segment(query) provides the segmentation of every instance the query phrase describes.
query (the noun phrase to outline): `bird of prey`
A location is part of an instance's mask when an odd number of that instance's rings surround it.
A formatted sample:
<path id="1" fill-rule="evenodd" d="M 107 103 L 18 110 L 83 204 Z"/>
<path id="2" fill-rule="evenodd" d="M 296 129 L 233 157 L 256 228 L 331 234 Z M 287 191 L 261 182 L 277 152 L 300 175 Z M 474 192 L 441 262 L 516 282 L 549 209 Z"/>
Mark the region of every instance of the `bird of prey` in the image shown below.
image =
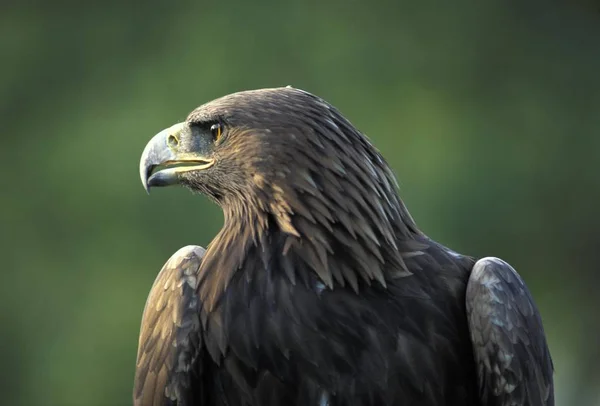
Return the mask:
<path id="1" fill-rule="evenodd" d="M 495 257 L 475 258 L 455 252 L 427 237 L 416 225 L 399 196 L 395 176 L 377 148 L 333 106 L 317 96 L 290 86 L 233 93 L 202 105 L 191 112 L 185 121 L 161 131 L 149 141 L 141 156 L 140 175 L 145 189 L 178 184 L 207 196 L 223 208 L 224 226 L 206 249 L 191 245 L 180 249 L 166 262 L 152 286 L 142 317 L 133 394 L 135 406 L 182 405 L 390 406 L 395 405 L 444 406 L 549 406 L 554 404 L 552 363 L 539 312 L 523 280 L 509 264 Z"/>

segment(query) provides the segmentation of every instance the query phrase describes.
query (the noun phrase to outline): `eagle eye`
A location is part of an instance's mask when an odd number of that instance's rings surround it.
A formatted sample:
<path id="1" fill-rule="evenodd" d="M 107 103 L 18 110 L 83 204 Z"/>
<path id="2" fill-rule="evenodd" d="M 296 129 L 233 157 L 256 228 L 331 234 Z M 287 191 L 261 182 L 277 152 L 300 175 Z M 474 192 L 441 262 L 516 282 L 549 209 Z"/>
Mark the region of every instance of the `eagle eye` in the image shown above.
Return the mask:
<path id="1" fill-rule="evenodd" d="M 214 140 L 217 141 L 219 140 L 222 134 L 223 128 L 222 124 L 218 123 L 214 123 L 210 128 L 210 130 Z"/>

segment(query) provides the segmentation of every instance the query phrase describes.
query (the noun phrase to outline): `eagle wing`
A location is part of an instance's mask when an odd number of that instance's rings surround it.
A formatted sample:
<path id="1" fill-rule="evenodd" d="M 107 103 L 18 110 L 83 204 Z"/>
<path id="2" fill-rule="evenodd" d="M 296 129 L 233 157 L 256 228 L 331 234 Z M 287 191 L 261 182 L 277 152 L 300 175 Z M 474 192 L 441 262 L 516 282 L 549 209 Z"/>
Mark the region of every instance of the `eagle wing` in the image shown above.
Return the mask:
<path id="1" fill-rule="evenodd" d="M 134 406 L 142 406 L 193 405 L 198 404 L 202 388 L 190 386 L 199 369 L 200 355 L 202 343 L 199 316 L 199 302 L 196 291 L 200 266 L 205 250 L 198 246 L 186 246 L 175 253 L 165 264 L 155 280 L 147 300 L 142 319 L 134 383 Z"/>
<path id="2" fill-rule="evenodd" d="M 511 266 L 498 258 L 489 257 L 481 259 L 475 263 L 467 286 L 466 303 L 469 327 L 477 369 L 479 389 L 482 405 L 493 406 L 554 406 L 553 383 L 553 366 L 546 340 L 539 312 L 523 280 Z"/>

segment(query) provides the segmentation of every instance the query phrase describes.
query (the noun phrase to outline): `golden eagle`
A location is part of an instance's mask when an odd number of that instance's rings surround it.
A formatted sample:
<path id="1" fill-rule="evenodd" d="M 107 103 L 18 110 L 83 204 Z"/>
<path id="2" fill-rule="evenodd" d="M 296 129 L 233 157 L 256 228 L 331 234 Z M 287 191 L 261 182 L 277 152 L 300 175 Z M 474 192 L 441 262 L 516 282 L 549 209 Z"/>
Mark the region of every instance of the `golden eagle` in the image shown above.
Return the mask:
<path id="1" fill-rule="evenodd" d="M 194 110 L 185 121 L 160 132 L 146 145 L 139 167 L 144 188 L 179 184 L 208 196 L 224 210 L 224 226 L 206 250 L 195 245 L 182 248 L 165 263 L 150 292 L 142 319 L 134 386 L 134 405 L 250 405 L 365 406 L 374 405 L 465 406 L 553 405 L 553 367 L 539 313 L 523 280 L 510 265 L 496 257 L 478 258 L 458 254 L 429 238 L 418 229 L 398 194 L 396 180 L 387 163 L 366 137 L 326 101 L 307 92 L 289 87 L 239 92 L 214 100 Z"/>

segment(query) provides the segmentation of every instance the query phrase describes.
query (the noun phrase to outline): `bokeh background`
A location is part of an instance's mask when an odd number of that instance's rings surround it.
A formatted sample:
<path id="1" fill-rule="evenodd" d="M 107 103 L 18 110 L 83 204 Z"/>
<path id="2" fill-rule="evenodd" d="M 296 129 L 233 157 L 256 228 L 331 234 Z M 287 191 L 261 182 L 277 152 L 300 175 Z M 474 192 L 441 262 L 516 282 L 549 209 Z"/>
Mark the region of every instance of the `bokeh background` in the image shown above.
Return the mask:
<path id="1" fill-rule="evenodd" d="M 161 265 L 177 248 L 192 243 L 207 246 L 222 224 L 221 211 L 206 199 L 176 188 L 160 189 L 147 196 L 138 178 L 138 161 L 144 145 L 156 132 L 182 119 L 196 106 L 224 94 L 246 89 L 291 85 L 316 93 L 335 105 L 382 150 L 399 177 L 402 196 L 420 227 L 432 237 L 458 251 L 479 256 L 496 255 L 510 262 L 524 276 L 541 310 L 556 368 L 557 405 L 600 406 L 600 304 L 598 263 L 600 258 L 600 174 L 600 6 L 592 1 L 562 1 L 418 2 L 247 2 L 241 0 L 229 2 L 117 3 L 29 4 L 3 3 L 0 7 L 0 180 L 3 194 L 0 201 L 2 277 L 0 284 L 0 386 L 3 405 L 105 406 L 130 404 L 138 331 L 145 298 Z"/>

